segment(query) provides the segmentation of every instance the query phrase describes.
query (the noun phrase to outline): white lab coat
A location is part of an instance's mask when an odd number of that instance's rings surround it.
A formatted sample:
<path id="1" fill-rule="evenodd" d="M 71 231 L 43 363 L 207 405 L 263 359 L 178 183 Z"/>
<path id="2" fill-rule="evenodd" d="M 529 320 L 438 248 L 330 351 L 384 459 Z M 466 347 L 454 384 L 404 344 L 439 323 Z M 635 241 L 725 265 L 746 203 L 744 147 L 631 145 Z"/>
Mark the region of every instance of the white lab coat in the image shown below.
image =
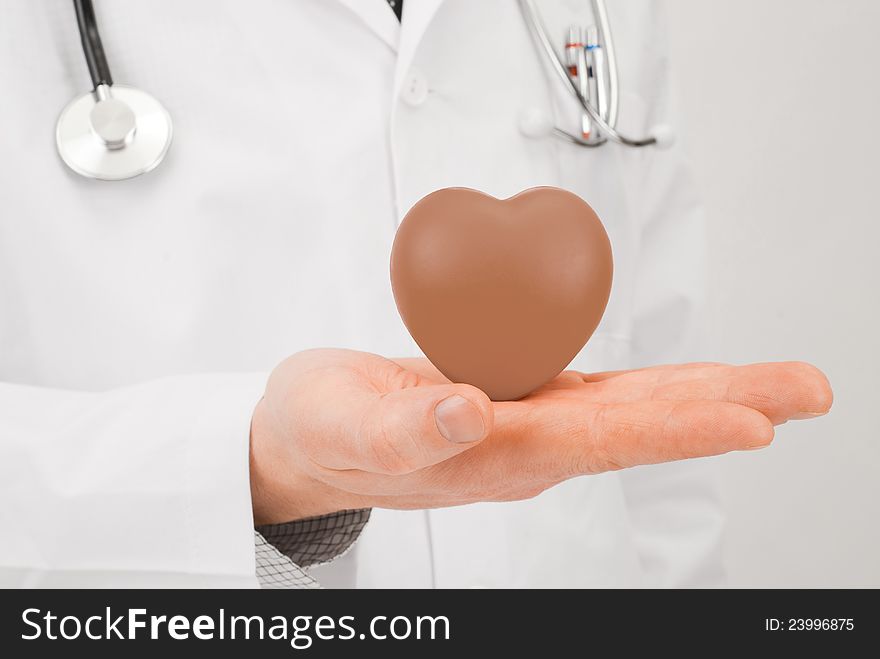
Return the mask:
<path id="1" fill-rule="evenodd" d="M 589 201 L 605 221 L 615 251 L 615 283 L 606 318 L 574 367 L 601 370 L 688 358 L 704 266 L 702 220 L 680 151 L 589 150 L 522 135 L 517 126 L 522 111 L 536 107 L 575 128 L 577 112 L 536 53 L 514 0 L 407 0 L 402 28 L 382 0 L 133 1 L 95 3 L 115 81 L 142 87 L 162 100 L 175 120 L 175 140 L 164 164 L 146 176 L 116 184 L 86 180 L 65 169 L 54 149 L 54 124 L 61 107 L 90 86 L 70 1 L 16 0 L 0 4 L 0 86 L 8 92 L 0 106 L 0 530 L 0 581 L 8 585 L 255 585 L 248 477 L 248 422 L 269 370 L 289 353 L 316 346 L 348 347 L 393 356 L 418 354 L 396 313 L 389 286 L 388 259 L 396 223 L 421 196 L 443 186 L 469 186 L 503 197 L 535 185 L 565 186 Z M 705 462 L 575 479 L 525 503 L 476 505 L 427 513 L 376 511 L 355 551 L 319 573 L 328 583 L 367 586 L 554 586 L 712 584 L 720 579 L 719 541 L 722 519 Z M 623 80 L 621 125 L 637 133 L 670 116 L 662 24 L 655 1 L 609 1 Z M 589 0 L 540 1 L 551 34 L 564 37 L 569 23 L 589 23 Z"/>

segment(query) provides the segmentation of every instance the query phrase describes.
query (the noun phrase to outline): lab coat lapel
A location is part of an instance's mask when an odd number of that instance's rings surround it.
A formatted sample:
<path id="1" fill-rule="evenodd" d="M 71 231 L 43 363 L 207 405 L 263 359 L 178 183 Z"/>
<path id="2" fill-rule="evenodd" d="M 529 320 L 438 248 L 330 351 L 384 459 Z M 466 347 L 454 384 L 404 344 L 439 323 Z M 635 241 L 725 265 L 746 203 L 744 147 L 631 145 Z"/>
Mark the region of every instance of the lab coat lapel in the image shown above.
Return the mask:
<path id="1" fill-rule="evenodd" d="M 409 69 L 419 44 L 424 34 L 443 0 L 404 0 L 403 17 L 398 50 L 398 58 L 395 79 L 394 93 L 396 97 Z"/>
<path id="2" fill-rule="evenodd" d="M 401 30 L 400 24 L 394 15 L 386 0 L 337 0 L 343 5 L 358 16 L 369 28 L 393 50 L 397 51 Z"/>

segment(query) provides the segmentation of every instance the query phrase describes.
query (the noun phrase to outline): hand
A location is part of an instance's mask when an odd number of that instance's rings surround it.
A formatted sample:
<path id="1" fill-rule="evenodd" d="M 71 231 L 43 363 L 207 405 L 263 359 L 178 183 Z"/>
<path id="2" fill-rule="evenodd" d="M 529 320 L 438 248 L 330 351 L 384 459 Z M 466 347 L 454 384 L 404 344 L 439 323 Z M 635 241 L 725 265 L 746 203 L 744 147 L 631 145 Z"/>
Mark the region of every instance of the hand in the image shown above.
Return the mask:
<path id="1" fill-rule="evenodd" d="M 270 377 L 264 399 L 257 405 L 252 424 L 251 473 L 256 523 L 273 523 L 358 507 L 413 509 L 443 507 L 482 501 L 502 501 L 529 498 L 569 478 L 642 465 L 768 447 L 774 436 L 773 424 L 826 414 L 832 403 L 831 388 L 821 371 L 804 363 L 759 364 L 741 367 L 718 364 L 694 364 L 588 375 L 568 371 L 521 401 L 493 403 L 479 390 L 466 384 L 451 384 L 425 360 L 392 361 L 376 355 L 342 350 L 316 350 L 295 354 L 280 365 Z"/>

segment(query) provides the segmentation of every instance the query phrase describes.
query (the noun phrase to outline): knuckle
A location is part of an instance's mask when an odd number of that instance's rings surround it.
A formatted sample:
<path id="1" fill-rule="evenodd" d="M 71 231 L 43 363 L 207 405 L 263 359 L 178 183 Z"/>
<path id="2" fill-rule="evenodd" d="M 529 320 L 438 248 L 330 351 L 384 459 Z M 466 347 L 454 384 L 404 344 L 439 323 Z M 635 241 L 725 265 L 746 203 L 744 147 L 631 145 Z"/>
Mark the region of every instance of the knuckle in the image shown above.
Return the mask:
<path id="1" fill-rule="evenodd" d="M 594 447 L 589 450 L 582 452 L 576 459 L 572 461 L 572 473 L 575 475 L 594 475 L 612 471 L 618 471 L 624 467 L 616 461 L 612 453 L 604 447 Z"/>
<path id="2" fill-rule="evenodd" d="M 396 449 L 393 442 L 386 440 L 384 434 L 379 436 L 378 440 L 374 439 L 370 446 L 371 457 L 370 461 L 376 472 L 388 475 L 403 475 L 409 472 L 409 466 L 407 462 L 403 457 Z"/>
<path id="3" fill-rule="evenodd" d="M 370 363 L 367 368 L 371 380 L 379 384 L 382 391 L 395 391 L 407 389 L 418 386 L 423 380 L 422 376 L 415 372 L 402 367 L 389 360 L 382 359 Z"/>
<path id="4" fill-rule="evenodd" d="M 731 395 L 724 398 L 723 400 L 728 400 L 736 403 L 743 404 L 754 409 L 763 410 L 773 410 L 785 402 L 783 396 L 777 394 L 758 391 L 747 391 L 738 397 Z"/>
<path id="5" fill-rule="evenodd" d="M 412 460 L 403 453 L 391 433 L 383 429 L 374 433 L 370 441 L 370 447 L 371 461 L 379 473 L 390 475 L 405 475 L 416 470 Z"/>
<path id="6" fill-rule="evenodd" d="M 707 443 L 687 441 L 687 437 L 702 436 L 706 435 L 703 421 L 689 418 L 689 410 L 693 410 L 698 403 L 691 401 L 684 400 L 677 402 L 667 409 L 657 425 L 654 436 L 663 440 L 653 442 L 648 462 L 658 463 L 701 457 L 706 453 Z"/>
<path id="7" fill-rule="evenodd" d="M 579 475 L 597 474 L 622 468 L 613 457 L 614 453 L 613 447 L 618 444 L 618 439 L 624 431 L 619 424 L 613 423 L 608 419 L 607 408 L 603 406 L 597 408 L 592 416 L 584 424 L 581 434 L 585 441 L 579 443 L 571 461 L 572 473 Z"/>
<path id="8" fill-rule="evenodd" d="M 419 386 L 423 379 L 421 375 L 410 370 L 399 368 L 392 374 L 390 384 L 392 384 L 395 389 L 409 389 Z"/>

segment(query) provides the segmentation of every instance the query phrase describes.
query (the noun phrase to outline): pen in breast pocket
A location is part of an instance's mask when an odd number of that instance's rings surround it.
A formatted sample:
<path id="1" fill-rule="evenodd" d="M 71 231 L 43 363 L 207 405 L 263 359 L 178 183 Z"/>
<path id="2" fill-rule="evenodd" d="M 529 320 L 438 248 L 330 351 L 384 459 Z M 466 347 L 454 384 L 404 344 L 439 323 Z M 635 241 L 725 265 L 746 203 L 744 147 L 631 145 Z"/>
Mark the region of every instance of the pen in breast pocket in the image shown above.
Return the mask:
<path id="1" fill-rule="evenodd" d="M 565 48 L 567 66 L 569 74 L 577 85 L 580 93 L 589 100 L 590 86 L 588 64 L 585 51 L 582 29 L 576 26 L 570 26 L 569 33 Z M 581 131 L 583 139 L 589 139 L 592 132 L 592 123 L 588 114 L 584 113 L 581 117 Z"/>

